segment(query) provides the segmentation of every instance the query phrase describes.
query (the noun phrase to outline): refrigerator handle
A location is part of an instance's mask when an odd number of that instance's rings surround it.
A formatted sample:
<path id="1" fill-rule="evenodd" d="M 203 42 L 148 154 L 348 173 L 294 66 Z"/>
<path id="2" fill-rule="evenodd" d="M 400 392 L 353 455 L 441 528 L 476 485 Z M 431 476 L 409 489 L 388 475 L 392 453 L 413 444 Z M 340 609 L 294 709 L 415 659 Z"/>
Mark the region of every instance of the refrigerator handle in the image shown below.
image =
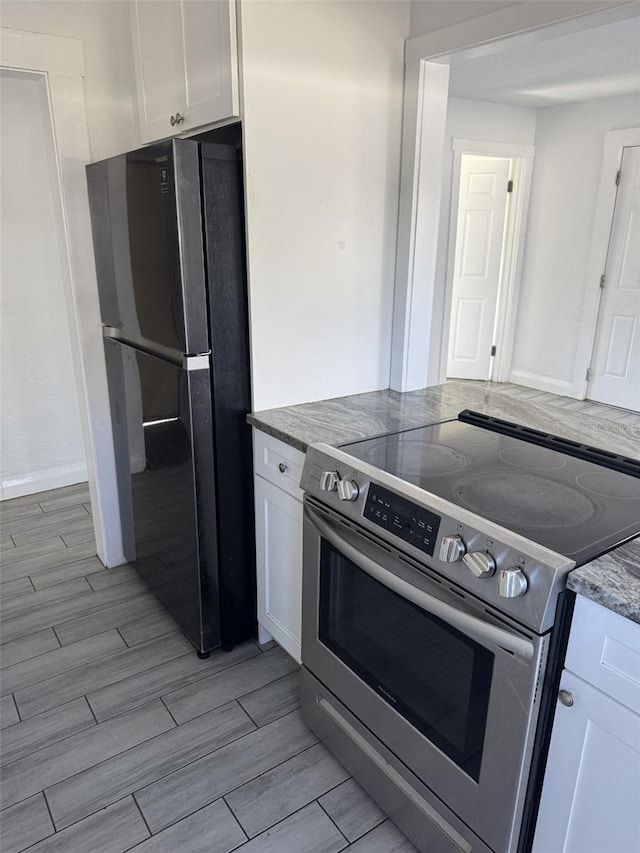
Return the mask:
<path id="1" fill-rule="evenodd" d="M 188 371 L 209 368 L 209 352 L 194 355 L 187 355 L 163 345 L 110 326 L 103 326 L 103 338 L 112 340 L 168 362 Z"/>

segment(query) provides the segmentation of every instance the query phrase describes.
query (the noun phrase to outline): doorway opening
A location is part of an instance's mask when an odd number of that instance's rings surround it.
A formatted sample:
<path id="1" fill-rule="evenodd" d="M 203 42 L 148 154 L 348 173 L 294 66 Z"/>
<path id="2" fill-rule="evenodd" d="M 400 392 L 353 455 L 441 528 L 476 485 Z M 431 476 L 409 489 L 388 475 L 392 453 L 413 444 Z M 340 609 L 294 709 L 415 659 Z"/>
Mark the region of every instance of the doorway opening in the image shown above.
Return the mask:
<path id="1" fill-rule="evenodd" d="M 2 352 L 0 378 L 3 419 L 3 438 L 0 459 L 0 499 L 32 494 L 88 481 L 66 298 L 69 274 L 66 243 L 46 78 L 41 73 L 3 68 L 0 72 L 2 99 L 2 211 L 3 233 L 1 310 Z"/>
<path id="2" fill-rule="evenodd" d="M 445 305 L 448 333 L 444 335 L 441 358 L 446 378 L 506 381 L 511 363 L 520 271 L 525 235 L 533 153 L 533 146 L 526 146 L 453 139 L 454 158 Z"/>

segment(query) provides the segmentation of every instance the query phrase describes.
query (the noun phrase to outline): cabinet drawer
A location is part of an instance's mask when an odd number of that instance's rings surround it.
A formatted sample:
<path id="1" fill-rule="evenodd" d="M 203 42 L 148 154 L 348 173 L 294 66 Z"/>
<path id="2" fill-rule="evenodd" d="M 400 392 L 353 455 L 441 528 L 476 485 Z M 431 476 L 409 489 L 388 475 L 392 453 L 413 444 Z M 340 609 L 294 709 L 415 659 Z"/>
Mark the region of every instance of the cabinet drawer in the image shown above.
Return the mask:
<path id="1" fill-rule="evenodd" d="M 288 493 L 301 500 L 303 493 L 299 486 L 305 454 L 285 443 L 255 428 L 253 432 L 254 444 L 254 469 L 256 474 L 263 477 Z"/>
<path id="2" fill-rule="evenodd" d="M 619 702 L 637 712 L 640 707 L 640 625 L 617 614 L 578 594 L 569 641 L 565 666 L 570 670 Z"/>

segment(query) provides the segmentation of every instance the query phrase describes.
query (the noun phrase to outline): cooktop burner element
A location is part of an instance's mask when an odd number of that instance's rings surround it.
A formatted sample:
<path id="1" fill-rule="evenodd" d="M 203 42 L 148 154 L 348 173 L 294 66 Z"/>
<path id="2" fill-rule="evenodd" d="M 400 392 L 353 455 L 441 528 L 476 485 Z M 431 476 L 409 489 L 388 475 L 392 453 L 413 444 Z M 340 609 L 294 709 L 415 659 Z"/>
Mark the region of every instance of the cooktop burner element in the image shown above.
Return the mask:
<path id="1" fill-rule="evenodd" d="M 532 445 L 533 446 L 512 447 L 502 450 L 498 455 L 504 461 L 516 467 L 542 471 L 559 468 L 563 467 L 566 463 L 565 458 L 559 453 Z"/>
<path id="2" fill-rule="evenodd" d="M 581 450 L 577 444 L 548 436 L 550 447 L 541 446 L 544 436 L 531 430 L 535 444 L 518 436 L 528 432 L 514 425 L 514 434 L 506 434 L 507 423 L 497 421 L 499 431 L 495 432 L 489 424 L 483 426 L 456 420 L 344 445 L 340 448 L 357 458 L 481 516 L 573 560 L 580 565 L 640 532 L 640 481 L 633 467 L 636 463 L 585 447 L 587 457 L 612 457 L 614 467 L 629 463 L 633 474 L 610 469 L 577 455 Z"/>
<path id="3" fill-rule="evenodd" d="M 595 504 L 570 486 L 534 474 L 514 471 L 506 471 L 471 475 L 454 486 L 453 491 L 459 503 L 479 514 L 510 528 L 522 528 L 524 519 L 531 528 L 565 527 L 585 523 L 593 518 L 597 510 Z"/>
<path id="4" fill-rule="evenodd" d="M 417 470 L 424 477 L 438 476 L 455 473 L 467 466 L 467 458 L 465 454 L 451 447 L 433 442 L 427 446 L 420 436 L 415 437 L 396 434 L 375 441 L 385 441 L 382 449 L 387 465 L 392 466 L 396 475 L 411 480 Z M 361 459 L 379 467 L 380 446 L 375 442 L 372 447 L 364 450 Z"/>
<path id="5" fill-rule="evenodd" d="M 640 501 L 640 481 L 632 478 L 621 478 L 617 474 L 608 472 L 589 472 L 577 476 L 576 481 L 581 488 L 598 496 L 620 500 Z"/>

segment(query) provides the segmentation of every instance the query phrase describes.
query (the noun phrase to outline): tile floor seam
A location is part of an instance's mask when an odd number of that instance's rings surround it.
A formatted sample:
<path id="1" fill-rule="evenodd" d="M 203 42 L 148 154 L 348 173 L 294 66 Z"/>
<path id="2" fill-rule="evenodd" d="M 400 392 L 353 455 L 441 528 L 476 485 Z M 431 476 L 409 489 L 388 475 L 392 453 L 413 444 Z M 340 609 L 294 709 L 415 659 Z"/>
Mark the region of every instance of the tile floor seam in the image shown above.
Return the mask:
<path id="1" fill-rule="evenodd" d="M 207 678 L 212 678 L 250 661 L 255 660 L 259 657 L 255 656 L 229 665 L 220 670 L 197 677 L 194 681 L 190 681 L 184 686 L 167 691 L 159 696 L 163 701 L 174 693 L 185 690 L 188 687 L 193 687 L 201 681 Z M 232 701 L 239 702 L 240 699 L 249 695 L 257 690 L 262 689 L 286 677 L 286 675 L 275 679 L 238 696 L 227 700 L 218 706 L 214 706 L 179 723 L 181 725 L 199 718 L 212 711 L 227 704 Z M 242 710 L 250 716 L 243 706 Z M 189 651 L 185 657 L 191 653 Z M 259 725 L 255 727 L 261 728 Z"/>
<path id="2" fill-rule="evenodd" d="M 49 818 L 51 822 L 51 826 L 53 827 L 53 831 L 52 835 L 57 834 L 57 831 L 53 816 L 48 799 L 44 790 L 41 791 L 42 795 Z M 28 846 L 27 848 L 23 848 L 23 850 L 29 850 Z M 51 837 L 51 835 L 45 836 L 45 838 Z M 17 851 L 17 853 L 22 853 L 22 851 Z M 40 843 L 39 841 L 35 843 Z"/>
<path id="3" fill-rule="evenodd" d="M 163 732 L 160 732 L 147 739 L 133 745 L 126 749 L 109 756 L 93 764 L 88 767 L 71 774 L 63 779 L 59 780 L 46 788 L 43 789 L 43 793 L 49 790 L 57 785 L 70 780 L 90 770 L 93 770 L 114 759 L 122 757 L 133 750 L 142 746 L 150 744 L 153 740 L 161 738 L 170 732 L 178 730 L 177 729 L 181 727 L 177 724 Z M 99 811 L 106 806 L 110 806 L 119 801 L 127 796 L 133 796 L 143 790 L 150 785 L 154 784 L 172 774 L 172 773 L 180 771 L 201 759 L 207 757 L 242 738 L 259 730 L 257 726 L 254 730 L 239 735 L 226 742 L 220 746 L 215 748 L 192 759 L 184 764 L 179 765 L 179 767 L 174 768 L 159 776 L 153 778 L 153 782 L 146 783 L 139 788 L 136 789 L 127 794 L 123 797 L 120 797 L 116 800 L 108 802 L 96 811 Z M 139 706 L 132 710 L 138 711 L 145 706 Z M 150 704 L 158 700 L 154 699 L 146 704 Z M 192 721 L 188 721 L 182 724 L 183 726 Z M 232 701 L 225 704 L 232 704 Z M 111 718 L 108 722 L 116 718 Z M 31 753 L 32 756 L 37 753 Z M 69 737 L 73 737 L 73 735 L 69 735 Z M 95 811 L 90 814 L 96 813 Z M 78 821 L 74 821 L 76 824 Z M 84 816 L 88 817 L 89 815 Z"/>
<path id="4" fill-rule="evenodd" d="M 96 724 L 97 725 L 101 724 L 100 723 L 98 719 L 90 702 L 87 694 L 86 694 L 81 698 L 84 698 L 85 702 L 86 702 L 90 712 Z"/>
<path id="5" fill-rule="evenodd" d="M 50 743 L 38 748 L 20 755 L 16 758 L 1 765 L 1 775 L 7 770 L 11 768 L 12 765 L 21 760 L 32 756 L 36 754 L 40 751 L 44 750 L 55 744 L 61 743 L 69 738 L 86 731 L 90 728 L 94 728 L 92 724 L 81 729 L 76 730 L 56 739 Z M 22 720 L 18 723 L 13 724 L 14 726 L 23 723 L 28 723 L 37 718 L 38 717 L 33 717 L 26 720 Z M 10 729 L 14 727 L 12 725 L 4 730 L 5 734 Z M 42 713 L 50 713 L 48 710 Z M 95 717 L 92 712 L 93 717 L 95 721 Z M 78 701 L 77 699 L 71 701 Z"/>
<path id="6" fill-rule="evenodd" d="M 50 626 L 49 626 L 55 637 L 58 642 L 60 648 L 64 647 L 63 646 L 62 641 L 61 643 L 60 638 L 56 630 L 56 626 L 52 625 Z"/>
<path id="7" fill-rule="evenodd" d="M 162 696 L 159 696 L 160 700 L 175 723 L 178 728 L 180 727 L 180 723 L 179 723 L 171 712 L 170 708 L 167 705 Z"/>
<path id="8" fill-rule="evenodd" d="M 136 747 L 149 742 L 155 738 L 160 737 L 170 731 L 172 731 L 177 727 L 173 726 L 169 729 L 158 733 L 147 739 L 135 744 L 120 752 L 115 753 L 56 781 L 39 790 L 44 794 L 52 788 L 61 783 L 72 779 L 88 770 L 101 765 L 115 757 L 123 755 Z M 38 752 L 42 752 L 69 739 L 81 734 L 85 734 L 91 729 L 96 727 L 91 726 L 86 729 L 72 733 L 40 748 L 7 764 L 2 767 L 2 776 L 17 763 L 27 758 L 37 757 Z M 35 795 L 32 793 L 27 796 L 11 804 L 11 806 L 15 805 L 19 802 L 23 802 Z M 29 721 L 34 718 L 28 718 Z"/>
<path id="9" fill-rule="evenodd" d="M 206 758 L 209 758 L 217 752 L 228 747 L 244 738 L 254 735 L 258 732 L 265 730 L 266 727 L 256 727 L 251 731 L 238 736 L 219 747 L 190 761 L 184 765 L 145 785 L 135 791 L 135 793 L 140 793 L 144 790 L 151 787 L 161 780 L 176 773 L 181 772 L 192 765 Z M 253 781 L 258 778 L 275 769 L 320 742 L 316 739 L 314 743 L 292 754 L 261 772 L 245 780 L 239 785 L 214 798 L 219 799 L 231 793 L 246 784 Z M 180 817 L 175 823 L 194 813 L 200 809 L 194 811 Z M 290 714 L 296 713 L 296 711 L 292 711 L 276 719 L 281 720 Z M 211 804 L 214 800 L 201 805 L 201 807 Z M 185 721 L 184 725 L 192 721 Z M 162 827 L 163 830 L 168 827 Z"/>
<path id="10" fill-rule="evenodd" d="M 322 807 L 317 798 L 311 800 L 303 805 L 284 816 L 280 818 L 272 824 L 262 830 L 256 835 L 248 838 L 248 842 L 247 843 L 255 841 L 266 833 L 270 832 L 275 828 L 310 806 L 315 803 L 319 806 L 323 813 L 327 816 L 342 838 L 344 839 L 347 848 L 350 844 L 343 834 L 331 819 L 330 817 Z"/>
<path id="11" fill-rule="evenodd" d="M 226 742 L 220 746 L 215 748 L 209 752 L 202 754 L 181 766 L 170 771 L 162 776 L 157 777 L 154 782 L 143 785 L 141 788 L 136 789 L 134 793 L 139 793 L 146 788 L 158 781 L 169 776 L 173 773 L 181 771 L 202 759 L 211 756 L 216 752 L 236 742 L 244 737 L 254 734 L 265 727 L 256 726 L 252 731 L 246 732 Z M 307 747 L 275 764 L 266 770 L 247 780 L 234 788 L 227 791 L 216 800 L 227 796 L 248 782 L 253 781 L 285 763 L 292 758 L 300 754 L 317 745 L 317 742 Z M 189 720 L 183 723 L 178 725 L 178 727 L 187 725 L 193 721 Z M 236 700 L 232 700 L 225 704 L 238 704 Z M 207 805 L 212 805 L 208 802 L 195 811 L 197 811 L 203 808 Z M 249 716 L 240 705 L 241 710 L 249 717 Z M 188 816 L 186 815 L 179 819 L 183 819 Z M 197 812 L 189 812 L 189 815 Z M 211 710 L 220 710 L 218 708 Z M 295 713 L 291 711 L 287 713 Z M 221 708 L 226 706 L 222 705 Z M 286 714 L 282 716 L 288 716 Z M 159 737 L 163 735 L 158 735 Z M 283 718 L 275 718 L 279 719 Z"/>
<path id="12" fill-rule="evenodd" d="M 246 785 L 254 782 L 276 769 L 282 766 L 293 759 L 302 755 L 317 746 L 321 742 L 317 741 L 317 742 L 305 747 L 298 752 L 273 765 L 259 774 L 244 782 L 234 788 L 227 791 L 221 796 L 224 798 L 228 797 Z M 234 814 L 232 806 L 227 802 L 228 806 Z M 325 796 L 323 795 L 329 791 L 325 791 L 319 796 Z M 343 780 L 337 784 L 342 784 Z"/>
<path id="13" fill-rule="evenodd" d="M 127 642 L 120 629 L 121 626 L 114 626 L 116 631 L 117 631 L 120 636 L 125 644 L 126 648 L 131 649 L 132 647 Z"/>
<path id="14" fill-rule="evenodd" d="M 91 695 L 114 686 L 130 678 L 139 678 L 148 672 L 154 671 L 156 667 L 162 665 L 162 663 L 151 666 L 147 669 L 128 675 L 121 679 L 90 691 L 86 694 L 88 703 L 91 703 Z M 100 721 L 105 722 L 108 720 L 115 719 L 128 711 L 133 710 L 158 699 L 163 703 L 173 718 L 175 719 L 174 715 L 170 711 L 164 699 L 176 690 L 171 690 L 163 694 L 160 694 L 146 701 L 127 709 L 121 713 L 115 714 Z M 197 676 L 194 680 L 189 682 L 181 688 L 175 689 L 184 689 L 184 687 L 190 687 L 207 677 L 214 675 L 232 668 L 239 663 L 231 664 L 223 670 L 218 670 L 214 673 L 209 673 L 203 676 Z M 219 706 L 207 709 L 206 711 L 180 723 L 176 720 L 176 725 L 180 725 L 191 721 L 203 716 L 207 713 L 228 704 L 236 699 L 231 699 L 224 702 Z M 182 654 L 163 662 L 164 663 L 172 663 L 183 658 L 191 657 L 192 651 L 190 650 Z M 132 646 L 127 646 L 127 650 L 135 651 L 141 648 L 142 644 Z M 153 642 L 163 637 L 158 637 L 146 642 Z M 166 637 L 175 632 L 175 631 L 161 636 Z"/>
<path id="15" fill-rule="evenodd" d="M 231 815 L 233 819 L 245 837 L 245 841 L 244 841 L 234 849 L 239 849 L 251 840 L 234 813 L 224 796 L 217 799 L 219 799 L 223 800 Z M 213 802 L 218 802 L 215 799 Z"/>
<path id="16" fill-rule="evenodd" d="M 142 819 L 149 833 L 149 838 L 153 838 L 153 833 L 145 817 L 135 796 L 134 791 L 132 793 L 126 796 L 131 796 L 136 808 Z M 133 847 L 137 846 L 134 843 Z"/>
<path id="17" fill-rule="evenodd" d="M 115 655 L 124 652 L 127 648 L 126 643 L 124 648 L 115 648 L 103 653 L 99 653 L 92 658 L 92 662 L 103 662 Z M 56 674 L 45 680 L 51 680 L 63 676 L 67 676 L 76 670 L 85 669 L 87 663 L 78 663 L 68 669 L 57 670 Z M 56 653 L 60 649 L 53 649 L 39 654 L 4 668 L 3 669 L 7 670 L 15 666 L 21 666 L 22 664 L 31 663 L 48 654 Z M 14 694 L 19 691 L 32 687 L 41 682 L 43 678 L 36 678 L 35 681 L 22 684 L 18 687 L 13 687 L 11 692 Z M 95 635 L 91 639 L 99 637 L 113 632 L 122 638 L 115 629 L 112 628 Z M 66 649 L 70 648 L 72 644 L 59 647 L 62 649 Z M 77 698 L 81 698 L 84 694 L 80 694 Z M 62 702 L 61 706 L 68 703 Z M 5 672 L 5 679 L 8 673 Z M 81 643 L 84 641 L 77 641 Z"/>
<path id="18" fill-rule="evenodd" d="M 86 669 L 86 662 L 84 663 L 79 663 L 69 669 L 61 670 L 53 675 L 45 679 L 20 686 L 11 692 L 14 693 L 33 687 L 38 683 L 43 683 L 46 681 L 52 681 L 63 676 L 68 676 L 73 672 Z M 116 648 L 108 652 L 97 657 L 92 658 L 92 662 L 98 662 L 103 663 L 115 656 L 121 654 L 129 649 L 125 642 L 125 648 Z M 68 700 L 63 701 L 58 704 L 27 718 L 28 719 L 33 719 L 41 714 L 66 704 L 74 699 L 78 699 L 91 694 L 81 694 Z M 39 658 L 47 654 L 58 651 L 58 649 L 52 649 L 38 654 L 10 666 L 18 666 L 22 663 L 30 662 Z M 115 628 L 111 628 L 85 639 L 92 639 L 114 631 L 118 632 Z M 61 645 L 59 649 L 68 649 L 74 644 Z M 75 642 L 84 644 L 85 640 L 80 640 Z"/>
<path id="19" fill-rule="evenodd" d="M 243 697 L 239 697 L 234 701 L 238 701 L 237 702 L 244 712 L 249 718 L 254 725 L 255 725 L 257 730 L 261 727 L 255 720 L 250 713 L 242 704 L 240 700 Z M 250 694 L 245 694 L 248 695 Z"/>
<path id="20" fill-rule="evenodd" d="M 330 792 L 331 791 L 326 791 L 315 800 L 320 808 L 325 814 L 332 823 L 336 829 L 345 840 L 348 847 L 351 843 L 345 835 L 332 817 L 328 812 L 320 801 L 321 797 Z M 329 790 L 335 790 L 337 786 Z M 342 782 L 338 784 L 344 784 Z"/>

